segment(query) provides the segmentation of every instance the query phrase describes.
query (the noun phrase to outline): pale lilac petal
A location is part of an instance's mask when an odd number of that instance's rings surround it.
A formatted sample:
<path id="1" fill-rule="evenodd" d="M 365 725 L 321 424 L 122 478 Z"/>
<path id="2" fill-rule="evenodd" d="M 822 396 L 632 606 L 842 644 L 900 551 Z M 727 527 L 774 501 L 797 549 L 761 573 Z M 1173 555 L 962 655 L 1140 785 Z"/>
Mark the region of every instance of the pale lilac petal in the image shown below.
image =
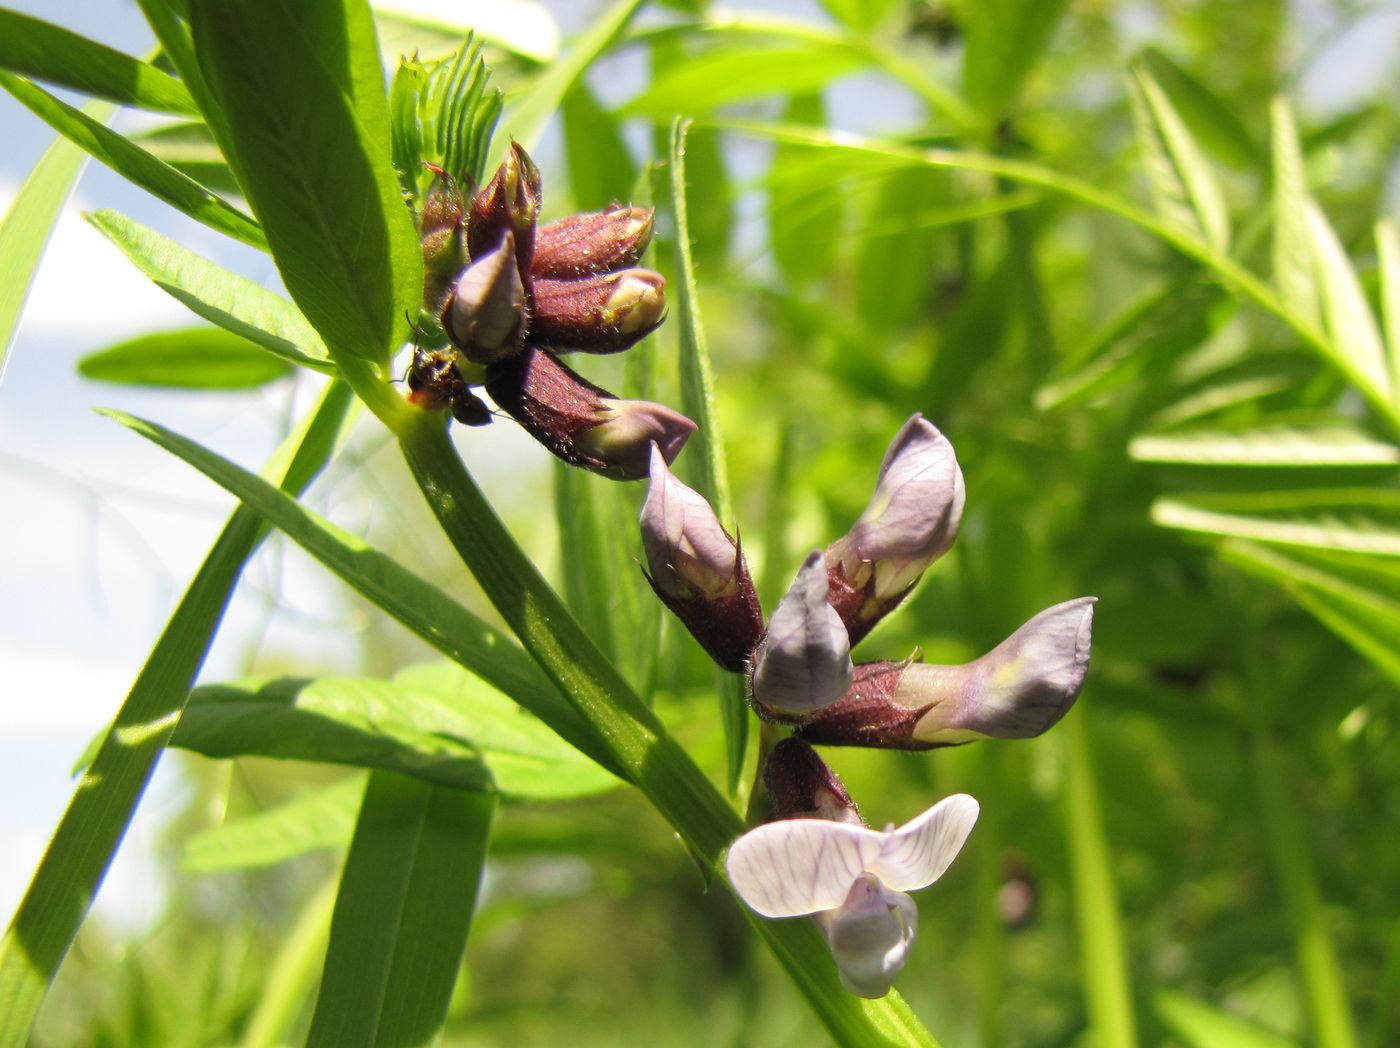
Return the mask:
<path id="1" fill-rule="evenodd" d="M 849 637 L 838 613 L 827 603 L 828 583 L 822 552 L 814 551 L 805 561 L 794 582 L 771 617 L 765 639 L 756 651 L 752 685 L 755 702 L 784 714 L 804 715 L 836 702 L 851 685 L 854 670 L 850 655 Z"/>
<path id="2" fill-rule="evenodd" d="M 887 888 L 874 874 L 865 874 L 856 880 L 839 908 L 818 918 L 826 933 L 844 986 L 852 993 L 870 999 L 884 997 L 904 965 L 917 933 L 918 918 L 917 907 L 907 894 Z"/>
<path id="3" fill-rule="evenodd" d="M 867 864 L 867 869 L 896 891 L 913 891 L 928 886 L 940 878 L 961 850 L 976 821 L 980 809 L 977 801 L 967 794 L 955 794 L 941 801 L 911 821 L 889 833 L 878 855 Z"/>
<path id="4" fill-rule="evenodd" d="M 650 449 L 650 484 L 640 517 L 642 541 L 648 568 L 654 581 L 662 591 L 676 598 L 691 597 L 697 592 L 712 597 L 732 586 L 739 563 L 737 545 L 725 530 L 707 500 L 674 476 L 667 467 L 665 456 L 654 442 Z"/>
<path id="5" fill-rule="evenodd" d="M 725 864 L 731 884 L 746 904 L 764 917 L 793 917 L 836 908 L 846 899 L 853 883 L 879 855 L 886 842 L 887 834 L 864 827 L 821 819 L 785 819 L 757 827 L 738 839 L 730 848 Z"/>

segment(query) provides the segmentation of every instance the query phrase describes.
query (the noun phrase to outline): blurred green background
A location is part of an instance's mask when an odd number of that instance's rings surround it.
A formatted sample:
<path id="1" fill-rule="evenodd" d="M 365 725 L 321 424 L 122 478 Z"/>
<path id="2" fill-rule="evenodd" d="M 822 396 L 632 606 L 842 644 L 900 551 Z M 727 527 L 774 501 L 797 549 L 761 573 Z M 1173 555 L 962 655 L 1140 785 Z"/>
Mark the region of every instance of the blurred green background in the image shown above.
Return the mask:
<path id="1" fill-rule="evenodd" d="M 1400 10 L 1367 3 L 828 0 L 825 4 L 649 4 L 567 97 L 539 151 L 547 219 L 620 200 L 649 203 L 671 115 L 690 115 L 690 223 L 736 519 L 769 611 L 805 553 L 841 535 L 865 506 L 887 440 L 917 410 L 950 435 L 967 480 L 967 509 L 957 546 L 855 655 L 954 662 L 977 657 L 1040 608 L 1086 593 L 1099 596 L 1089 683 L 1075 710 L 1047 737 L 924 753 L 827 752 L 872 825 L 903 821 L 949 792 L 972 792 L 985 813 L 958 863 L 920 902 L 921 940 L 897 987 L 945 1045 L 1389 1046 L 1400 1040 L 1400 748 L 1395 690 L 1400 681 L 1400 399 L 1400 255 L 1373 226 L 1394 208 Z M 618 788 L 591 797 L 504 805 L 444 1045 L 798 1045 L 826 1036 L 721 889 L 710 890 L 665 823 L 635 793 Z M 335 885 L 363 773 L 259 758 L 217 761 L 179 754 L 189 790 L 159 849 L 174 873 L 165 912 L 136 939 L 89 921 L 44 1007 L 36 1045 L 292 1044 L 308 1023 Z M 553 470 L 539 449 L 460 429 L 455 438 L 510 525 L 595 635 L 717 782 L 724 778 L 724 745 L 709 662 L 677 624 L 663 621 L 640 573 L 633 517 L 643 490 Z M 462 598 L 481 605 L 376 427 L 365 427 L 310 500 Z M 324 629 L 349 656 L 280 642 L 275 628 L 246 644 L 248 673 L 391 677 L 430 654 L 391 622 L 328 583 Z M 486 53 L 509 102 L 603 5 L 513 5 Z M 676 403 L 676 323 L 627 356 L 580 367 L 602 385 Z M 398 16 L 383 23 L 386 51 L 451 39 Z M 613 586 L 591 589 L 572 561 L 586 544 L 615 567 Z M 578 506 L 604 523 L 600 537 L 577 535 Z M 664 216 L 657 265 L 672 264 Z M 91 389 L 90 401 L 120 402 L 121 391 Z M 879 139 L 867 149 L 829 131 Z M 277 542 L 265 557 L 301 558 Z"/>

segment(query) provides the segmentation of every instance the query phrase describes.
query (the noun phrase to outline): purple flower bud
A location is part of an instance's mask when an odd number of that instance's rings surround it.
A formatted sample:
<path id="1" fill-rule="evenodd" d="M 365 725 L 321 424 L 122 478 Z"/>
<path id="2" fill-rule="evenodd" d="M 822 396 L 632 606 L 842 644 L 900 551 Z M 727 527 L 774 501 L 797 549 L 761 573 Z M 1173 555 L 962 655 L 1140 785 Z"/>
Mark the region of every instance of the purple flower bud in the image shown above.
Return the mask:
<path id="1" fill-rule="evenodd" d="M 525 292 L 516 263 L 514 236 L 508 232 L 497 248 L 480 257 L 461 274 L 443 310 L 441 318 L 443 328 L 466 358 L 476 363 L 487 364 L 515 354 L 522 344 L 525 324 Z"/>
<path id="2" fill-rule="evenodd" d="M 769 622 L 767 633 L 755 652 L 749 687 L 756 708 L 761 715 L 776 720 L 800 720 L 837 701 L 851 685 L 853 670 L 847 631 L 834 609 L 827 603 L 828 586 L 822 551 L 814 551 L 806 560 Z"/>
<path id="3" fill-rule="evenodd" d="M 653 235 L 654 210 L 614 205 L 602 211 L 574 215 L 541 227 L 537 231 L 531 274 L 537 278 L 556 279 L 573 279 L 613 271 L 635 265 L 645 251 Z"/>
<path id="4" fill-rule="evenodd" d="M 573 280 L 534 279 L 531 338 L 547 346 L 597 353 L 613 353 L 627 349 L 656 328 L 664 319 L 666 312 L 664 280 L 659 274 L 643 269 L 629 269 Z"/>
<path id="5" fill-rule="evenodd" d="M 696 425 L 687 418 L 661 405 L 614 399 L 610 393 L 577 375 L 546 350 L 528 346 L 522 353 L 488 366 L 485 386 L 494 401 L 554 454 L 569 463 L 615 479 L 640 479 L 648 475 L 649 445 L 655 442 L 668 461 L 673 460 Z"/>
<path id="6" fill-rule="evenodd" d="M 490 181 L 472 198 L 468 223 L 469 245 L 472 257 L 477 258 L 501 242 L 502 237 L 508 232 L 514 236 L 516 258 L 522 280 L 528 275 L 534 248 L 537 218 L 540 206 L 542 189 L 539 171 L 523 148 L 517 142 L 512 142 L 510 151 Z"/>
<path id="7" fill-rule="evenodd" d="M 857 825 L 864 825 L 857 806 L 839 778 L 807 742 L 797 737 L 789 737 L 779 742 L 770 753 L 764 766 L 764 782 L 776 819 L 801 818 L 820 818 Z"/>
<path id="8" fill-rule="evenodd" d="M 887 450 L 870 504 L 849 533 L 826 550 L 832 602 L 846 624 L 853 645 L 902 600 L 929 565 L 948 550 L 955 539 L 965 500 L 964 482 L 952 446 L 937 428 L 916 413 L 901 429 Z"/>
<path id="9" fill-rule="evenodd" d="M 853 686 L 840 701 L 814 714 L 799 729 L 801 736 L 816 744 L 925 749 L 971 741 L 980 738 L 1027 738 L 1043 734 L 1070 709 L 1082 688 L 1089 659 L 1094 597 L 1083 597 L 1054 606 L 1035 616 L 989 653 L 970 663 L 953 666 L 882 662 L 857 666 Z"/>
<path id="10" fill-rule="evenodd" d="M 732 672 L 744 672 L 748 658 L 763 634 L 763 620 L 755 590 L 739 544 L 726 532 L 706 499 L 679 481 L 669 470 L 662 449 L 652 446 L 650 454 L 650 487 L 640 515 L 642 540 L 652 589 L 720 666 Z"/>

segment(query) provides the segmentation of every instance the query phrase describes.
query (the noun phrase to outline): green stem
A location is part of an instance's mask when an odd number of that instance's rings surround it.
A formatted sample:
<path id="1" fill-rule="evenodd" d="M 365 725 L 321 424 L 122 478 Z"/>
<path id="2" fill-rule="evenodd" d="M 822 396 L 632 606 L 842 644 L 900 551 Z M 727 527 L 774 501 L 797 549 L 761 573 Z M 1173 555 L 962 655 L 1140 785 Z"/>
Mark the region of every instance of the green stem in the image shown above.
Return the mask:
<path id="1" fill-rule="evenodd" d="M 1286 913 L 1293 930 L 1300 973 L 1319 1048 L 1355 1048 L 1357 1041 L 1342 977 L 1328 931 L 1316 879 L 1305 841 L 1305 832 L 1296 801 L 1287 789 L 1283 754 L 1264 724 L 1255 724 L 1250 748 L 1265 837 L 1284 899 Z"/>
<path id="2" fill-rule="evenodd" d="M 1081 697 L 1078 710 L 1064 721 L 1060 730 L 1066 744 L 1066 814 L 1075 914 L 1079 932 L 1081 965 L 1087 1007 L 1098 1048 L 1132 1048 L 1137 1042 L 1127 960 L 1112 865 L 1093 765 L 1086 721 L 1086 704 Z"/>

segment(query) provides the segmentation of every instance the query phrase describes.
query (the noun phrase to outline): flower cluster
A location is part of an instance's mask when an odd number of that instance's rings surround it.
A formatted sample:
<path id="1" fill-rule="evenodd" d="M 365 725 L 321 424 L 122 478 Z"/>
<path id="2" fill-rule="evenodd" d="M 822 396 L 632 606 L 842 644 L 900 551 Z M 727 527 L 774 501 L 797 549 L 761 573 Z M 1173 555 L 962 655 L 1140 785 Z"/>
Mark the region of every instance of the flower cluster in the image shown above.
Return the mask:
<path id="1" fill-rule="evenodd" d="M 654 443 L 671 462 L 696 426 L 690 420 L 662 405 L 621 399 L 577 375 L 558 358 L 571 350 L 608 355 L 628 348 L 657 328 L 666 314 L 663 277 L 636 266 L 652 237 L 653 211 L 618 205 L 539 226 L 540 173 L 523 149 L 514 142 L 508 155 L 488 184 L 467 196 L 452 176 L 438 169 L 419 216 L 425 267 L 424 310 L 441 324 L 448 346 L 417 350 L 409 372 L 410 400 L 428 409 L 448 409 L 464 425 L 485 425 L 492 415 L 471 388 L 482 385 L 498 405 L 562 460 L 615 479 L 639 479 L 648 473 L 648 450 Z"/>
<path id="2" fill-rule="evenodd" d="M 885 456 L 869 506 L 845 536 L 806 557 L 792 585 L 765 624 L 742 551 L 704 498 L 670 474 L 664 455 L 654 448 L 641 526 L 649 579 L 655 591 L 722 668 L 746 674 L 751 704 L 761 719 L 793 729 L 766 757 L 762 776 L 775 819 L 745 834 L 730 849 L 726 867 L 736 892 L 757 912 L 771 918 L 814 914 L 830 941 L 844 984 L 855 994 L 876 998 L 888 992 L 914 940 L 917 912 L 906 892 L 932 884 L 955 858 L 978 816 L 977 802 L 967 795 L 950 796 L 901 828 L 869 829 L 847 791 L 811 745 L 928 749 L 989 737 L 1024 738 L 1042 734 L 1065 714 L 1081 690 L 1088 664 L 1094 597 L 1071 600 L 1037 614 L 986 655 L 964 665 L 929 665 L 916 660 L 854 664 L 850 649 L 908 596 L 927 568 L 952 547 L 965 503 L 963 478 L 951 444 L 937 428 L 916 414 L 896 435 Z"/>

